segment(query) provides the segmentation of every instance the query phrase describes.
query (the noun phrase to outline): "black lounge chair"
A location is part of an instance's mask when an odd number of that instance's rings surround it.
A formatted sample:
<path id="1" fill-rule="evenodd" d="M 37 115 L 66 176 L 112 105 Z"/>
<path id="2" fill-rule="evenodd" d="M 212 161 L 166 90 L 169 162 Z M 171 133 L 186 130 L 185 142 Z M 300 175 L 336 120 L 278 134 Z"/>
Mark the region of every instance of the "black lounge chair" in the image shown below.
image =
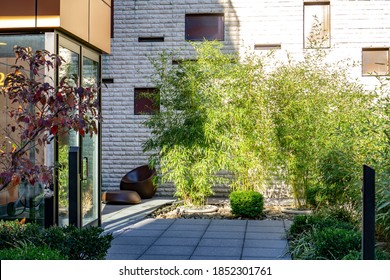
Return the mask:
<path id="1" fill-rule="evenodd" d="M 148 165 L 142 165 L 132 170 L 122 177 L 120 184 L 120 189 L 125 190 L 136 191 L 142 199 L 152 198 L 156 192 L 156 187 L 154 183 L 153 184 L 153 179 L 156 175 L 156 169 L 150 169 Z"/>

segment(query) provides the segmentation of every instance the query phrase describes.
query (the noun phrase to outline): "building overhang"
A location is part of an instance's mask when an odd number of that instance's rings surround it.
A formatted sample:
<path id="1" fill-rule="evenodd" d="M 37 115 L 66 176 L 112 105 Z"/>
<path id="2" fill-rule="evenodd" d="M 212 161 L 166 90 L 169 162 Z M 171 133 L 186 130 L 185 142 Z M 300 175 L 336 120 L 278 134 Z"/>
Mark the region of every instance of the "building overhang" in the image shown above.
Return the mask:
<path id="1" fill-rule="evenodd" d="M 16 3 L 12 1 L 3 2 L 0 11 L 0 31 L 40 30 L 57 29 L 67 33 L 89 44 L 102 53 L 110 53 L 111 21 L 111 0 L 20 0 Z"/>

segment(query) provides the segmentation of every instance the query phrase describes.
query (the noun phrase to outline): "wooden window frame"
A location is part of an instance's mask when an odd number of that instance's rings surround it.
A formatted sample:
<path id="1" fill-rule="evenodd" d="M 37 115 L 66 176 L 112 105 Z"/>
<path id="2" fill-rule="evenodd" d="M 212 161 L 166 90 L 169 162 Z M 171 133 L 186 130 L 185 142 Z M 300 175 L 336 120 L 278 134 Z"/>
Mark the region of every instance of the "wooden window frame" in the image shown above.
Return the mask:
<path id="1" fill-rule="evenodd" d="M 220 41 L 224 41 L 225 37 L 225 21 L 223 13 L 189 13 L 185 15 L 185 40 L 190 41 L 199 41 L 208 40 L 210 41 L 215 40 Z M 203 20 L 207 19 L 213 21 L 214 19 L 216 24 L 212 26 L 213 30 L 207 30 L 206 31 L 208 23 L 204 22 L 202 24 L 202 18 Z M 196 23 L 200 24 L 199 29 L 196 29 Z M 209 22 L 209 24 L 212 23 L 214 22 Z M 215 17 L 215 19 L 211 18 Z M 205 32 L 202 31 L 206 30 Z"/>
<path id="2" fill-rule="evenodd" d="M 158 94 L 157 89 L 155 88 L 134 88 L 134 115 L 150 115 L 158 113 L 160 110 L 160 106 L 158 102 L 158 99 L 152 98 L 150 98 L 146 96 L 142 96 L 144 93 L 144 95 L 153 94 Z"/>
<path id="3" fill-rule="evenodd" d="M 331 46 L 331 10 L 330 1 L 305 1 L 303 7 L 303 44 L 305 49 L 320 48 L 330 48 Z M 306 18 L 307 11 L 306 10 L 307 7 L 312 7 L 314 6 L 327 6 L 327 15 L 324 15 L 325 19 L 324 18 L 325 25 L 324 29 L 323 27 L 324 34 L 326 30 L 326 34 L 325 34 L 328 38 L 322 42 L 317 46 L 318 45 L 312 45 L 308 42 L 308 38 L 312 30 L 310 29 L 310 32 L 307 32 L 310 28 L 307 25 L 308 24 Z M 312 24 L 312 20 L 311 19 L 310 24 Z"/>
<path id="4" fill-rule="evenodd" d="M 362 51 L 362 76 L 388 76 L 390 73 L 390 48 L 388 47 L 385 47 L 381 48 L 363 48 Z M 382 71 L 384 70 L 378 72 L 374 71 L 367 71 L 368 65 L 365 65 L 365 52 L 376 52 L 374 51 L 381 52 L 387 52 L 387 62 L 383 61 L 383 62 L 378 63 L 379 67 L 385 65 L 383 68 L 387 68 L 386 71 Z M 375 63 L 369 63 L 372 64 L 377 64 Z"/>

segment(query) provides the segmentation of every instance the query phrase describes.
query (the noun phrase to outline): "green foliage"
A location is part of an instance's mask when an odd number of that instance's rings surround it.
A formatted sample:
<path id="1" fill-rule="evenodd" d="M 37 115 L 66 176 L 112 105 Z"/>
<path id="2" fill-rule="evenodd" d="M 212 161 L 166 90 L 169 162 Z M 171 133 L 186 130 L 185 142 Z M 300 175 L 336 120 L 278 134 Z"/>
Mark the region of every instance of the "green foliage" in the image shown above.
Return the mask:
<path id="1" fill-rule="evenodd" d="M 293 223 L 290 228 L 288 234 L 289 239 L 293 239 L 300 235 L 311 231 L 315 228 L 316 229 L 323 229 L 329 227 L 335 227 L 343 229 L 350 230 L 354 229 L 354 225 L 350 222 L 337 219 L 337 217 L 328 216 L 326 215 L 317 214 L 315 215 L 299 215 L 294 217 Z"/>
<path id="2" fill-rule="evenodd" d="M 332 228 L 326 228 L 317 231 L 313 231 L 312 237 L 313 239 L 313 246 L 316 258 L 319 259 L 329 259 L 340 260 L 352 250 L 360 250 L 361 244 L 361 235 L 359 231 L 353 230 L 348 230 L 340 228 L 330 227 Z"/>
<path id="3" fill-rule="evenodd" d="M 54 250 L 47 247 L 38 247 L 32 244 L 25 244 L 20 247 L 10 248 L 0 250 L 0 260 L 67 260 L 67 258 L 62 255 L 58 250 Z"/>
<path id="4" fill-rule="evenodd" d="M 382 142 L 382 146 L 381 155 L 373 167 L 375 168 L 376 174 L 376 187 L 377 191 L 376 196 L 376 203 L 377 207 L 376 212 L 376 232 L 378 236 L 378 239 L 390 243 L 390 79 L 386 77 L 385 81 L 381 80 L 381 86 L 379 89 L 383 97 L 377 102 L 379 114 L 382 116 L 382 123 L 375 126 L 379 133 L 383 131 L 385 135 Z"/>
<path id="5" fill-rule="evenodd" d="M 355 162 L 352 154 L 343 150 L 332 149 L 325 155 L 323 157 L 319 164 L 319 169 L 321 182 L 308 188 L 307 195 L 308 203 L 315 207 L 334 205 L 347 205 L 355 209 L 361 200 L 361 182 L 359 179 L 359 174 L 361 177 L 361 168 L 358 170 L 359 163 Z"/>
<path id="6" fill-rule="evenodd" d="M 240 56 L 236 54 L 224 54 L 221 50 L 221 44 L 215 42 L 193 43 L 197 60 L 185 61 L 176 66 L 172 66 L 170 54 L 165 54 L 153 62 L 157 74 L 154 81 L 159 92 L 159 101 L 163 110 L 149 118 L 145 124 L 152 130 L 152 137 L 144 143 L 144 150 L 154 152 L 149 161 L 161 168 L 162 182 L 173 182 L 176 187 L 176 195 L 190 204 L 202 204 L 207 197 L 212 194 L 211 186 L 220 183 L 225 183 L 218 174 L 222 169 L 233 175 L 229 184 L 236 190 L 262 190 L 275 178 L 284 180 L 291 189 L 298 206 L 306 205 L 307 200 L 315 207 L 342 205 L 349 209 L 357 208 L 360 200 L 361 166 L 377 162 L 383 147 L 383 121 L 375 106 L 377 92 L 368 90 L 348 76 L 350 65 L 341 62 L 335 63 L 326 63 L 326 52 L 315 49 L 308 51 L 302 61 L 285 63 L 276 63 L 267 57 L 260 57 L 251 53 Z M 272 71 L 267 67 L 267 63 L 273 63 Z"/>
<path id="7" fill-rule="evenodd" d="M 226 181 L 220 176 L 215 176 L 220 170 L 227 170 L 235 175 L 232 184 L 241 188 L 252 189 L 256 186 L 261 186 L 270 164 L 268 160 L 273 158 L 274 149 L 272 145 L 272 125 L 266 111 L 264 89 L 262 85 L 262 69 L 261 60 L 252 59 L 240 64 L 238 55 L 226 55 L 221 52 L 221 43 L 207 42 L 193 45 L 197 53 L 197 61 L 184 61 L 177 66 L 172 66 L 168 55 L 164 54 L 159 60 L 153 62 L 157 73 L 155 81 L 159 93 L 159 102 L 164 109 L 149 118 L 145 123 L 152 131 L 152 137 L 144 145 L 144 150 L 157 152 L 151 156 L 151 163 L 157 163 L 161 170 L 162 182 L 173 182 L 176 187 L 176 195 L 189 204 L 200 205 L 204 203 L 206 198 L 212 194 L 211 186 Z"/>
<path id="8" fill-rule="evenodd" d="M 356 170 L 360 171 L 365 156 L 375 151 L 375 147 L 367 145 L 365 150 L 359 149 L 372 139 L 368 136 L 374 133 L 366 129 L 368 120 L 375 118 L 371 110 L 375 93 L 365 91 L 362 86 L 355 82 L 351 82 L 347 75 L 347 70 L 337 65 L 331 65 L 322 61 L 326 58 L 309 55 L 303 61 L 281 66 L 273 72 L 268 80 L 271 109 L 270 110 L 275 127 L 275 131 L 278 143 L 279 159 L 279 164 L 285 171 L 285 178 L 292 187 L 294 197 L 298 205 L 305 204 L 309 188 L 323 184 L 325 188 L 331 187 L 341 194 L 346 189 L 355 187 L 354 182 L 360 178 L 356 176 Z M 326 199 L 331 197 L 320 192 L 320 195 Z M 332 204 L 336 201 L 326 201 Z M 338 195 L 336 200 L 343 196 Z"/>
<path id="9" fill-rule="evenodd" d="M 347 255 L 343 257 L 343 260 L 362 260 L 362 255 L 361 251 L 350 251 Z M 380 249 L 376 249 L 375 254 L 375 259 L 378 260 L 390 260 L 390 253 Z"/>
<path id="10" fill-rule="evenodd" d="M 77 228 L 71 225 L 64 227 L 51 227 L 47 229 L 42 229 L 39 225 L 33 224 L 21 224 L 17 222 L 9 221 L 11 222 L 0 222 L 0 249 L 12 249 L 21 247 L 24 251 L 23 245 L 27 243 L 29 247 L 35 246 L 41 248 L 46 247 L 51 250 L 59 252 L 61 256 L 74 260 L 96 260 L 103 259 L 111 245 L 111 242 L 113 238 L 111 234 L 102 234 L 104 229 L 96 227 Z"/>
<path id="11" fill-rule="evenodd" d="M 229 200 L 230 198 L 230 204 L 233 214 L 237 216 L 248 217 L 252 218 L 259 217 L 263 214 L 263 206 L 264 204 L 263 197 L 260 193 L 253 191 L 233 191 L 230 195 Z"/>
<path id="12" fill-rule="evenodd" d="M 361 235 L 359 231 L 357 231 L 354 224 L 350 223 L 350 217 L 346 216 L 340 211 L 340 215 L 332 216 L 329 212 L 305 216 L 296 216 L 288 233 L 290 247 L 290 251 L 294 259 L 342 259 L 352 251 L 356 251 L 360 250 L 361 244 Z"/>
<path id="13" fill-rule="evenodd" d="M 68 176 L 69 172 L 68 161 L 68 156 L 69 146 L 67 145 L 60 145 L 58 149 L 58 160 L 59 164 L 58 171 L 58 192 L 59 206 L 62 207 L 67 207 L 68 205 L 68 190 L 67 192 L 68 184 Z"/>
<path id="14" fill-rule="evenodd" d="M 73 260 L 96 260 L 103 259 L 111 245 L 112 235 L 108 234 L 102 235 L 103 229 L 96 227 L 88 227 L 80 229 L 70 225 L 63 228 L 57 227 L 52 227 L 45 231 L 43 237 L 47 245 L 51 248 L 58 250 L 63 255 Z"/>
<path id="15" fill-rule="evenodd" d="M 21 241 L 27 241 L 32 243 L 37 244 L 41 241 L 41 226 L 35 223 L 29 224 L 22 224 L 17 221 L 6 221 L 0 220 L 0 250 L 7 248 L 12 248 L 16 244 Z"/>
<path id="16" fill-rule="evenodd" d="M 385 241 L 390 242 L 390 184 L 386 186 L 379 186 L 377 193 L 377 206 L 378 204 L 376 216 L 377 231 L 380 237 L 384 239 Z"/>

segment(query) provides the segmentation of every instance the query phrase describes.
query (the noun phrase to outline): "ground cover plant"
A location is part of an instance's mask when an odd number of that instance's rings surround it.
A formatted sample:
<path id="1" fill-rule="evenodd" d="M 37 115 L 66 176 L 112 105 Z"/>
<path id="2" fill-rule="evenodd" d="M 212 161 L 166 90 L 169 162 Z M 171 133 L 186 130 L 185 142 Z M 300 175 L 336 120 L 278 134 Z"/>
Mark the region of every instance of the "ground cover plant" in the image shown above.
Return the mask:
<path id="1" fill-rule="evenodd" d="M 344 216 L 349 218 L 344 219 L 337 215 L 340 208 L 336 212 L 332 211 L 324 212 L 320 211 L 312 215 L 301 215 L 294 218 L 293 223 L 288 232 L 289 248 L 293 259 L 320 260 L 361 259 L 361 229 L 358 221 L 354 221 L 350 215 Z M 377 259 L 390 259 L 390 254 L 382 249 L 376 248 L 376 255 Z"/>
<path id="2" fill-rule="evenodd" d="M 59 259 L 82 260 L 99 260 L 104 259 L 107 252 L 110 247 L 113 238 L 111 234 L 103 234 L 103 229 L 96 227 L 77 228 L 71 225 L 63 227 L 51 227 L 45 230 L 39 225 L 33 223 L 23 224 L 17 221 L 0 221 L 0 259 Z"/>

